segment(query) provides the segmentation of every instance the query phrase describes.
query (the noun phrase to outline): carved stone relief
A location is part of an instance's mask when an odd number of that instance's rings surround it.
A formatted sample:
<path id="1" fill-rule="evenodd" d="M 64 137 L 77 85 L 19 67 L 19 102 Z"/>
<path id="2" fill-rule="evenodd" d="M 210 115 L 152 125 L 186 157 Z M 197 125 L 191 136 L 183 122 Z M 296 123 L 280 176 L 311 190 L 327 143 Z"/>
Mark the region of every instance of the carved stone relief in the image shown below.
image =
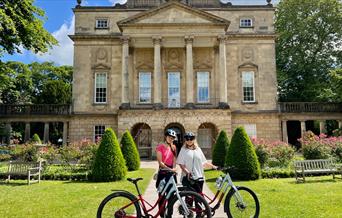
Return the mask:
<path id="1" fill-rule="evenodd" d="M 201 68 L 212 68 L 213 59 L 212 54 L 213 54 L 212 49 L 208 48 L 193 48 L 194 66 L 194 68 L 200 69 Z"/>
<path id="2" fill-rule="evenodd" d="M 134 52 L 135 58 L 135 65 L 136 69 L 153 69 L 154 67 L 154 53 L 153 49 L 135 49 L 135 54 Z"/>
<path id="3" fill-rule="evenodd" d="M 241 52 L 241 60 L 243 63 L 250 62 L 254 62 L 254 53 L 253 49 L 249 47 L 246 47 L 242 49 Z"/>
<path id="4" fill-rule="evenodd" d="M 164 65 L 167 69 L 183 69 L 184 63 L 184 50 L 182 49 L 170 48 L 172 49 L 166 49 L 166 61 Z"/>
<path id="5" fill-rule="evenodd" d="M 93 49 L 92 54 L 92 62 L 93 68 L 110 68 L 110 54 L 107 48 L 100 47 L 98 48 Z"/>

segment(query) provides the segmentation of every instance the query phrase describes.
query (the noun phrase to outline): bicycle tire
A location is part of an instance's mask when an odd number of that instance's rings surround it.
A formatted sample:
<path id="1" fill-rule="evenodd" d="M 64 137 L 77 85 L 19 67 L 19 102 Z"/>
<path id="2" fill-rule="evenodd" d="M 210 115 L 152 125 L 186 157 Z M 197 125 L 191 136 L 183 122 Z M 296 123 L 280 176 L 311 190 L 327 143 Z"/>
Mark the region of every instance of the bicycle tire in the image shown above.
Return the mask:
<path id="1" fill-rule="evenodd" d="M 254 214 L 248 214 L 244 217 L 249 217 L 258 218 L 259 216 L 260 210 L 260 206 L 259 201 L 255 193 L 250 189 L 246 187 L 240 186 L 241 187 L 236 187 L 241 195 L 243 195 L 243 197 L 246 201 L 246 196 L 250 195 L 252 198 L 254 202 L 255 206 L 255 210 Z M 234 218 L 234 217 L 231 211 L 233 209 L 229 206 L 231 206 L 232 200 L 235 204 L 234 205 L 242 212 L 246 211 L 245 207 L 241 209 L 237 204 L 233 198 L 235 191 L 234 189 L 231 189 L 227 195 L 224 204 L 224 210 L 228 217 L 229 218 Z M 246 195 L 240 193 L 244 193 L 245 192 L 248 194 Z M 250 207 L 251 208 L 254 206 Z"/>
<path id="2" fill-rule="evenodd" d="M 117 191 L 107 196 L 100 204 L 97 211 L 97 218 L 103 218 L 107 217 L 103 215 L 103 210 L 108 203 L 112 200 L 119 197 L 124 198 L 131 202 L 135 201 L 134 202 L 133 204 L 136 211 L 136 217 L 139 218 L 141 217 L 141 209 L 137 198 L 132 194 L 128 192 L 122 191 Z"/>
<path id="3" fill-rule="evenodd" d="M 212 217 L 211 212 L 211 210 L 207 201 L 199 194 L 195 192 L 191 191 L 182 191 L 179 193 L 181 198 L 189 197 L 192 196 L 195 202 L 194 204 L 194 208 L 196 204 L 200 204 L 202 208 L 205 208 L 204 212 L 203 210 L 200 211 L 201 215 L 201 217 L 206 218 L 210 218 Z M 179 217 L 175 215 L 174 214 L 174 207 L 176 202 L 180 200 L 178 198 L 175 194 L 174 196 L 172 196 L 167 205 L 167 208 L 165 214 L 165 218 L 166 218 Z M 197 209 L 196 208 L 190 209 L 192 208 L 188 208 L 192 211 Z M 178 212 L 180 212 L 178 206 L 176 205 Z M 188 217 L 184 215 L 183 215 L 183 217 Z M 194 217 L 192 216 L 187 216 L 190 217 Z M 196 212 L 195 210 L 196 214 L 198 211 Z"/>

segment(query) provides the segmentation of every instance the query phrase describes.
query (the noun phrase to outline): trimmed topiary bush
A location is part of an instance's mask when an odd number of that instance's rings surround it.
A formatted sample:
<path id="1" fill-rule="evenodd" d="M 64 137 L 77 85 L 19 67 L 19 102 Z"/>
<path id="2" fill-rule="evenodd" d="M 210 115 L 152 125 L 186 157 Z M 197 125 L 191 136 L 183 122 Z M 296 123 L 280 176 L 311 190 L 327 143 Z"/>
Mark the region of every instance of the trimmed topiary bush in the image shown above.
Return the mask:
<path id="1" fill-rule="evenodd" d="M 217 139 L 213 149 L 212 162 L 214 165 L 222 167 L 225 165 L 225 158 L 229 145 L 229 140 L 227 136 L 227 133 L 223 130 L 222 130 L 219 135 Z"/>
<path id="2" fill-rule="evenodd" d="M 35 144 L 41 144 L 41 140 L 38 134 L 35 133 L 32 138 L 31 142 Z"/>
<path id="3" fill-rule="evenodd" d="M 111 128 L 106 129 L 101 141 L 98 149 L 96 153 L 94 164 L 92 170 L 92 180 L 99 182 L 105 182 L 121 180 L 125 177 L 127 173 L 127 169 L 125 163 L 118 141 L 114 132 Z"/>
<path id="4" fill-rule="evenodd" d="M 260 165 L 258 161 L 255 149 L 250 139 L 245 131 L 243 127 L 238 127 L 235 131 L 232 138 L 226 157 L 226 166 L 234 168 L 230 170 L 231 176 L 233 179 L 242 180 L 257 180 L 260 176 Z"/>
<path id="5" fill-rule="evenodd" d="M 129 131 L 126 130 L 121 139 L 121 150 L 123 155 L 126 162 L 126 165 L 129 171 L 134 171 L 139 169 L 140 165 L 140 158 L 138 150 L 135 142 L 134 141 L 132 136 Z"/>

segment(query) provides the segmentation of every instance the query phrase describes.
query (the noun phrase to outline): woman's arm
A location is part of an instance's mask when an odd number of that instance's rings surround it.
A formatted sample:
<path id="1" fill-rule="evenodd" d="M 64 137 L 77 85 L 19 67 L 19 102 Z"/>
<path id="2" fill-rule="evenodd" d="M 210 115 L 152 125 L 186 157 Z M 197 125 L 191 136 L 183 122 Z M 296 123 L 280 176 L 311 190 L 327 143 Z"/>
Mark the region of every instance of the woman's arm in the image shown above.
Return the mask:
<path id="1" fill-rule="evenodd" d="M 182 170 L 187 176 L 191 176 L 191 172 L 184 166 L 186 165 L 180 164 L 179 165 Z"/>
<path id="2" fill-rule="evenodd" d="M 162 160 L 162 155 L 160 151 L 158 151 L 156 152 L 157 156 L 157 160 L 160 168 L 165 169 L 172 170 L 170 171 L 175 171 L 174 167 L 173 169 L 172 169 L 167 166 Z"/>

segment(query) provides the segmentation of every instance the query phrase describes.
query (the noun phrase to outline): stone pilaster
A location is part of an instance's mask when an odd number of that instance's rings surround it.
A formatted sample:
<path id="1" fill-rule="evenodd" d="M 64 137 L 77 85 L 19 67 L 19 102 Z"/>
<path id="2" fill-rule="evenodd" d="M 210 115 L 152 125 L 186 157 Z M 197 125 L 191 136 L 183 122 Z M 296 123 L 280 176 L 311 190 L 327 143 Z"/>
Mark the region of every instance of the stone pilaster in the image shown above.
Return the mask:
<path id="1" fill-rule="evenodd" d="M 287 143 L 288 143 L 288 137 L 287 126 L 287 122 L 288 121 L 284 120 L 282 122 L 282 140 Z"/>
<path id="2" fill-rule="evenodd" d="M 154 97 L 153 104 L 154 102 L 154 107 L 158 109 L 164 107 L 162 106 L 161 95 L 161 89 L 162 91 L 161 83 L 162 85 L 161 78 L 161 40 L 162 40 L 160 36 L 155 36 L 151 39 L 153 39 L 154 51 L 154 69 L 153 84 L 154 88 L 153 91 Z"/>
<path id="3" fill-rule="evenodd" d="M 301 137 L 303 137 L 303 136 L 306 131 L 306 126 L 305 121 L 300 121 L 301 125 Z"/>
<path id="4" fill-rule="evenodd" d="M 31 123 L 27 122 L 25 124 L 25 133 L 24 140 L 25 142 L 29 141 L 31 133 L 30 128 L 30 124 Z"/>
<path id="5" fill-rule="evenodd" d="M 120 109 L 125 109 L 129 108 L 130 104 L 129 103 L 129 75 L 128 71 L 129 53 L 129 37 L 125 36 L 121 38 L 122 42 L 122 87 L 121 104 Z"/>
<path id="6" fill-rule="evenodd" d="M 47 121 L 44 125 L 44 138 L 43 142 L 46 143 L 48 143 L 49 139 L 49 124 Z"/>
<path id="7" fill-rule="evenodd" d="M 320 133 L 320 134 L 325 133 L 325 121 L 319 121 Z"/>
<path id="8" fill-rule="evenodd" d="M 68 131 L 68 122 L 63 122 L 63 145 L 67 145 L 67 141 Z"/>
<path id="9" fill-rule="evenodd" d="M 194 108 L 194 87 L 193 83 L 194 79 L 193 72 L 193 41 L 194 37 L 192 36 L 187 36 L 186 38 L 185 36 L 186 52 L 186 108 Z"/>
<path id="10" fill-rule="evenodd" d="M 219 82 L 220 80 L 219 87 L 220 92 L 219 101 L 219 107 L 223 109 L 228 108 L 229 108 L 228 104 L 227 86 L 227 78 L 226 59 L 226 36 L 222 35 L 218 37 L 219 43 Z"/>

